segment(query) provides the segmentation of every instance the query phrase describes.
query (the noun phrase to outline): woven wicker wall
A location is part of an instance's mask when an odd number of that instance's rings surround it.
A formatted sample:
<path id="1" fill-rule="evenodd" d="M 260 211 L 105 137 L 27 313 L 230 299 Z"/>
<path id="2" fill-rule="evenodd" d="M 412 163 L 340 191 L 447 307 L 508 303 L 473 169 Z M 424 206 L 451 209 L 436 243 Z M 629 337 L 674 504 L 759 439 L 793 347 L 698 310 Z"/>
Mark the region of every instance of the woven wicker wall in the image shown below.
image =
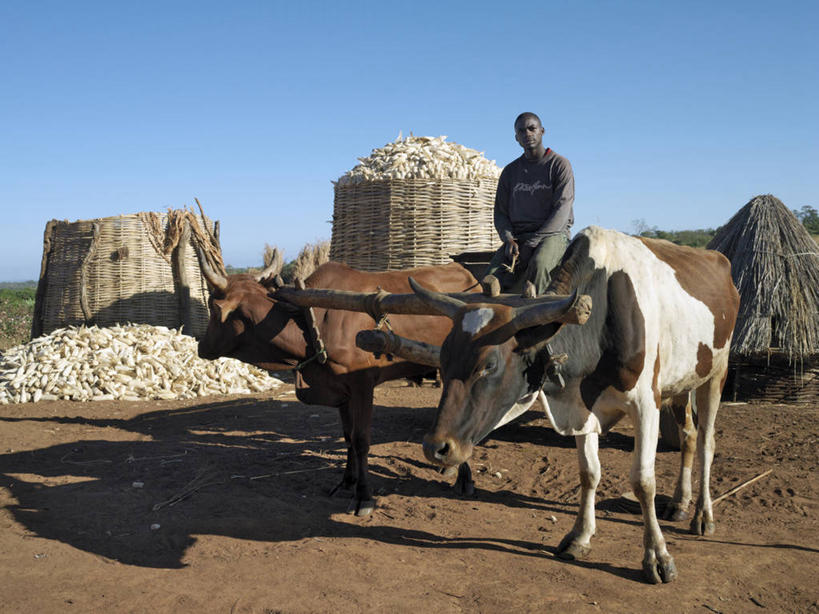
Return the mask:
<path id="1" fill-rule="evenodd" d="M 789 364 L 784 356 L 779 356 L 770 361 L 760 360 L 756 361 L 732 362 L 723 394 L 723 400 L 765 403 L 815 403 L 819 396 L 819 360 L 815 359 L 806 363 Z"/>
<path id="2" fill-rule="evenodd" d="M 130 322 L 166 326 L 173 329 L 185 324 L 184 333 L 201 337 L 208 323 L 207 286 L 200 270 L 194 246 L 188 232 L 174 249 L 165 254 L 161 253 L 162 237 L 152 236 L 140 213 L 99 219 L 72 222 L 53 220 L 46 225 L 42 273 L 38 291 L 32 335 L 44 334 L 68 325 L 95 324 L 101 326 Z M 167 213 L 152 214 L 159 222 L 159 231 L 167 230 Z"/>
<path id="3" fill-rule="evenodd" d="M 495 250 L 500 244 L 493 223 L 493 208 L 497 179 L 462 180 L 387 179 L 360 182 L 356 184 L 336 185 L 330 258 L 361 270 L 374 271 L 402 269 L 451 262 L 450 256 L 467 251 Z"/>

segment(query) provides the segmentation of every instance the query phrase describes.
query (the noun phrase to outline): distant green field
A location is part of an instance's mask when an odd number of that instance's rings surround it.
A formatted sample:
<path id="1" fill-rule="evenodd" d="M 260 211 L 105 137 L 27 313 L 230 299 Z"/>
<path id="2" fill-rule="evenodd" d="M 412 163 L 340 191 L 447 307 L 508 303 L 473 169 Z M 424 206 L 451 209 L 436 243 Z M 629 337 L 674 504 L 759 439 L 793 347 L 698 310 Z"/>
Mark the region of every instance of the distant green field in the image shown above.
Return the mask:
<path id="1" fill-rule="evenodd" d="M 0 287 L 0 351 L 29 341 L 35 301 L 36 283 L 18 288 Z"/>
<path id="2" fill-rule="evenodd" d="M 37 282 L 32 280 L 33 281 L 15 282 L 0 282 L 0 289 L 23 289 L 32 288 L 36 290 Z"/>

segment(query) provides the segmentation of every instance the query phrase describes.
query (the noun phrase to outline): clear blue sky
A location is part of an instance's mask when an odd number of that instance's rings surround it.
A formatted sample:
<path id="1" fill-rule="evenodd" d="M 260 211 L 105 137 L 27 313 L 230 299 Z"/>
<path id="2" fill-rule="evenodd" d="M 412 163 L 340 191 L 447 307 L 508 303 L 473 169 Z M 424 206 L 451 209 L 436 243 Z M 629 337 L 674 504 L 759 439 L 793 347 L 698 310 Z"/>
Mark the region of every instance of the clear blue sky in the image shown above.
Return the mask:
<path id="1" fill-rule="evenodd" d="M 793 209 L 819 202 L 819 2 L 800 2 L 537 2 L 516 10 L 495 2 L 216 2 L 6 1 L 0 3 L 0 281 L 34 279 L 39 275 L 43 230 L 48 219 L 84 219 L 191 205 L 198 196 L 210 217 L 221 220 L 224 261 L 235 266 L 259 265 L 265 243 L 279 245 L 292 259 L 304 243 L 330 237 L 334 180 L 374 149 L 402 134 L 441 136 L 484 152 L 502 166 L 521 154 L 511 127 L 516 114 L 527 109 L 540 115 L 546 128 L 545 143 L 571 160 L 576 175 L 575 230 L 593 224 L 633 232 L 635 219 L 666 230 L 720 226 L 755 194 L 773 193 Z"/>

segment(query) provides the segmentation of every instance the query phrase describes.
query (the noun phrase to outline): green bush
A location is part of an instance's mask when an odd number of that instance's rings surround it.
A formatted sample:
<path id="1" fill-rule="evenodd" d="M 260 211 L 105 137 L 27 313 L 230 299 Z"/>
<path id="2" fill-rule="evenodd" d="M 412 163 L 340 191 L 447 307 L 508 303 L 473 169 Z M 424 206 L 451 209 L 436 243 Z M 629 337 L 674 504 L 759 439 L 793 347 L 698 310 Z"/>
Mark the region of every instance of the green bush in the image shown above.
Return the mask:
<path id="1" fill-rule="evenodd" d="M 676 244 L 700 248 L 704 248 L 715 235 L 715 229 L 706 229 L 671 231 L 665 231 L 654 227 L 643 231 L 638 234 L 642 237 L 664 239 L 670 241 Z"/>
<path id="2" fill-rule="evenodd" d="M 819 213 L 815 208 L 806 205 L 799 210 L 794 210 L 793 212 L 805 227 L 811 235 L 815 235 L 819 234 Z"/>
<path id="3" fill-rule="evenodd" d="M 0 288 L 0 351 L 16 345 L 27 342 L 30 338 L 36 291 L 36 287 L 25 287 L 21 288 Z"/>

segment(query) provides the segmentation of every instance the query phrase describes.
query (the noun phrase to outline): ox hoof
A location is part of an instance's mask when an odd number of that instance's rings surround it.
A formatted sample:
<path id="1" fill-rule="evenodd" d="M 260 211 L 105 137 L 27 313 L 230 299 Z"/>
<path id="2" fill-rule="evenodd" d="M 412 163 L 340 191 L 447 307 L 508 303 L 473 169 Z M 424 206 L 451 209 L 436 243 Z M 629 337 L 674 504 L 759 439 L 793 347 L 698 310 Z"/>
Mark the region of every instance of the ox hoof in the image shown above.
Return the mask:
<path id="1" fill-rule="evenodd" d="M 712 535 L 715 531 L 715 523 L 712 519 L 708 519 L 703 512 L 698 512 L 691 521 L 690 532 L 696 535 L 703 536 Z"/>
<path id="2" fill-rule="evenodd" d="M 473 496 L 475 492 L 475 485 L 472 477 L 472 473 L 468 463 L 463 463 L 457 467 L 457 478 L 454 484 L 454 489 L 457 496 Z"/>
<path id="3" fill-rule="evenodd" d="M 591 551 L 591 544 L 582 544 L 577 541 L 578 537 L 574 532 L 569 532 L 562 540 L 558 546 L 556 552 L 559 559 L 566 560 L 581 560 L 587 558 Z"/>
<path id="4" fill-rule="evenodd" d="M 375 500 L 371 498 L 370 499 L 362 500 L 354 499 L 351 503 L 348 509 L 348 512 L 353 513 L 358 517 L 362 517 L 369 516 L 373 511 L 375 507 Z"/>
<path id="5" fill-rule="evenodd" d="M 686 508 L 675 502 L 669 502 L 665 507 L 663 516 L 665 520 L 676 521 L 680 521 L 687 520 L 689 516 L 688 511 Z"/>
<path id="6" fill-rule="evenodd" d="M 459 496 L 463 496 L 468 497 L 473 496 L 475 492 L 475 488 L 474 481 L 470 480 L 463 480 L 459 479 L 455 482 L 454 487 L 455 493 Z"/>
<path id="7" fill-rule="evenodd" d="M 651 559 L 643 561 L 643 574 L 648 582 L 652 584 L 667 583 L 673 581 L 677 576 L 677 571 L 673 559 L 670 555 L 666 555 L 663 559 Z"/>

